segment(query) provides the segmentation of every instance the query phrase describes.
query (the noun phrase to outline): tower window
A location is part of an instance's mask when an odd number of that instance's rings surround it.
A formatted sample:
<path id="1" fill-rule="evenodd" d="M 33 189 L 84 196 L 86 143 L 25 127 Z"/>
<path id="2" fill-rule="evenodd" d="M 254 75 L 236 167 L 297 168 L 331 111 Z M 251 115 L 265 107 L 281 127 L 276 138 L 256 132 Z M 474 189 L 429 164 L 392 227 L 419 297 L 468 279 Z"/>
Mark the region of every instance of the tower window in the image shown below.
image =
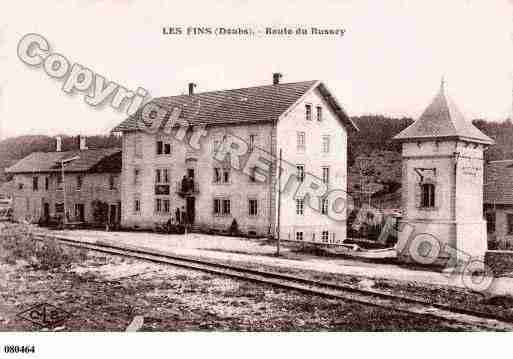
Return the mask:
<path id="1" fill-rule="evenodd" d="M 431 183 L 425 183 L 421 184 L 421 207 L 427 208 L 431 208 L 435 207 L 435 185 Z"/>

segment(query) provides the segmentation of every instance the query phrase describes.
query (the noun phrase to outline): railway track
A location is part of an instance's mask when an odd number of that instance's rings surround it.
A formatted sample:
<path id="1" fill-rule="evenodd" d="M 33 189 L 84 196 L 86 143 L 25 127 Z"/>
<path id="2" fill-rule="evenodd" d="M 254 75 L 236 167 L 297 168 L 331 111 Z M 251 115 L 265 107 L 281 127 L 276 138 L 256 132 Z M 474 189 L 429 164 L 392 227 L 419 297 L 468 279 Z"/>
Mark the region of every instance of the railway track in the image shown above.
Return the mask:
<path id="1" fill-rule="evenodd" d="M 354 287 L 353 286 L 314 280 L 293 275 L 248 268 L 209 260 L 193 258 L 132 246 L 122 246 L 117 244 L 100 241 L 91 243 L 54 235 L 36 234 L 35 237 L 40 240 L 52 239 L 69 246 L 111 254 L 118 255 L 181 267 L 253 282 L 262 283 L 286 289 L 299 291 L 307 294 L 348 301 L 384 308 L 415 315 L 432 317 L 452 322 L 456 325 L 460 324 L 462 328 L 468 328 L 509 331 L 513 331 L 513 322 L 506 321 L 493 313 L 486 313 L 439 303 L 435 303 L 388 293 Z"/>

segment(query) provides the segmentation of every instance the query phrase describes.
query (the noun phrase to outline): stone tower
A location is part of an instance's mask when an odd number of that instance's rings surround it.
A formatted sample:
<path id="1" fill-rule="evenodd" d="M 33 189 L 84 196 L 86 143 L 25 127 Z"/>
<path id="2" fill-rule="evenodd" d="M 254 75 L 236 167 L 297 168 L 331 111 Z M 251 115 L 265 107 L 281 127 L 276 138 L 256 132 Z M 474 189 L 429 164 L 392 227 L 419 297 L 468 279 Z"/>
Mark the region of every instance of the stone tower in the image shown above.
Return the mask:
<path id="1" fill-rule="evenodd" d="M 483 218 L 483 150 L 495 142 L 466 120 L 446 94 L 443 80 L 439 92 L 417 121 L 393 138 L 402 143 L 402 204 L 403 216 L 400 228 L 398 246 L 401 258 L 426 264 L 445 265 L 453 266 L 457 263 L 448 262 L 447 258 L 469 261 L 469 256 L 482 261 L 487 247 L 486 224 Z"/>

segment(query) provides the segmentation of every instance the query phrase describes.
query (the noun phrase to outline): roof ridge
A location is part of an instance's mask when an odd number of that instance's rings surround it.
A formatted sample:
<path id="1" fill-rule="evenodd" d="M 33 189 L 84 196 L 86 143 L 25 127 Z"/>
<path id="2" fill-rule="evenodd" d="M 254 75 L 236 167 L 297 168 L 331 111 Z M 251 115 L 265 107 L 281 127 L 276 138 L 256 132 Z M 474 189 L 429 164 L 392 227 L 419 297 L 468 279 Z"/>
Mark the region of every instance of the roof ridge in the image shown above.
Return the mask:
<path id="1" fill-rule="evenodd" d="M 185 94 L 166 96 L 155 97 L 154 100 L 172 97 L 180 97 L 178 96 L 192 97 L 198 95 L 227 92 L 232 91 L 244 90 L 251 89 L 267 87 L 278 87 L 286 85 L 294 85 L 303 83 L 307 83 L 311 82 L 313 84 L 321 80 L 309 80 L 307 81 L 301 81 L 284 83 L 274 84 L 261 85 L 245 87 L 240 88 L 226 89 L 208 91 L 198 92 L 191 95 Z"/>

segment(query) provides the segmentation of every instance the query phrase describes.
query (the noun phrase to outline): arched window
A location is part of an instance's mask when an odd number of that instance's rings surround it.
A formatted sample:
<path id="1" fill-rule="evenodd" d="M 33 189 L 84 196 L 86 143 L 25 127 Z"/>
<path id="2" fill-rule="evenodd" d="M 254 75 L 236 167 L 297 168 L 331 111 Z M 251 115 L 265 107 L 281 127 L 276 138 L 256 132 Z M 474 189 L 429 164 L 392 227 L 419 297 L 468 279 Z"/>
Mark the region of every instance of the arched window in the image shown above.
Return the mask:
<path id="1" fill-rule="evenodd" d="M 431 183 L 424 183 L 422 184 L 421 185 L 421 207 L 430 208 L 435 207 L 435 185 Z"/>

